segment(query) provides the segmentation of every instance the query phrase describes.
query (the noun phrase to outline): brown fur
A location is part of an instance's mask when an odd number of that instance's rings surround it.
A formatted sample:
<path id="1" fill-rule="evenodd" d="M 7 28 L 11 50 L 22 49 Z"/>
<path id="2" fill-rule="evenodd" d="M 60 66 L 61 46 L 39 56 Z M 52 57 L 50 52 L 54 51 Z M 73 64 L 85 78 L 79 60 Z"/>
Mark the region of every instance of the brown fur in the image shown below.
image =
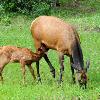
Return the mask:
<path id="1" fill-rule="evenodd" d="M 41 43 L 43 43 L 49 48 L 54 49 L 60 52 L 64 52 L 63 53 L 68 55 L 72 55 L 72 48 L 75 42 L 76 41 L 78 40 L 79 42 L 79 37 L 75 29 L 70 25 L 65 23 L 65 22 L 58 18 L 51 16 L 41 16 L 37 18 L 36 17 L 35 21 L 32 22 L 31 29 L 32 35 L 34 39 L 35 43 L 35 47 L 38 48 L 40 47 Z"/>
<path id="2" fill-rule="evenodd" d="M 33 53 L 30 49 L 26 48 L 22 48 L 13 46 L 2 46 L 4 47 L 0 47 L 0 72 L 1 80 L 3 81 L 2 73 L 4 66 L 10 62 L 19 62 L 21 65 L 24 79 L 23 83 L 25 80 L 25 65 L 27 65 L 34 79 L 35 79 L 34 71 L 31 65 L 33 62 L 38 62 L 36 61 L 40 60 L 44 53 L 45 52 L 41 49 L 40 49 L 35 53 Z"/>

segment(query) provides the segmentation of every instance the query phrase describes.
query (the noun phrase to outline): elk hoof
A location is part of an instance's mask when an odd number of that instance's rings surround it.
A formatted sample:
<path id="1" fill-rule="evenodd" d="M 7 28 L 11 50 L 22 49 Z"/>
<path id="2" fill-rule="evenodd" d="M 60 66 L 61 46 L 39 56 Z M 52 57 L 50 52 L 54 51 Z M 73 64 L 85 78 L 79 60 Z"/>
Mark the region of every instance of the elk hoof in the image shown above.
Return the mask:
<path id="1" fill-rule="evenodd" d="M 39 77 L 37 78 L 38 82 L 38 83 L 42 83 L 41 80 L 41 78 Z"/>
<path id="2" fill-rule="evenodd" d="M 60 84 L 64 81 L 62 80 L 58 80 L 58 84 L 62 85 Z"/>
<path id="3" fill-rule="evenodd" d="M 53 78 L 55 78 L 55 69 L 54 69 L 50 71 L 52 74 Z"/>

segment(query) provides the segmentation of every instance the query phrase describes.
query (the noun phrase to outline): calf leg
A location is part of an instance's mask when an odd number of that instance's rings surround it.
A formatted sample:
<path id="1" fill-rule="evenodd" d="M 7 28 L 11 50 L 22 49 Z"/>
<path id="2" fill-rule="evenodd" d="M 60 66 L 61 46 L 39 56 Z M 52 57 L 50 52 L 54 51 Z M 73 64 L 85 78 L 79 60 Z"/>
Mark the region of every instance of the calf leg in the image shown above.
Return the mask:
<path id="1" fill-rule="evenodd" d="M 48 56 L 46 55 L 48 54 L 44 54 L 44 58 L 45 60 L 48 64 L 50 68 L 50 72 L 51 72 L 53 77 L 55 78 L 55 69 L 54 68 L 49 60 Z"/>
<path id="2" fill-rule="evenodd" d="M 30 71 L 30 72 L 32 75 L 35 80 L 36 78 L 34 74 L 34 71 L 31 65 L 28 65 L 28 67 Z"/>
<path id="3" fill-rule="evenodd" d="M 0 54 L 0 79 L 2 82 L 3 84 L 3 79 L 2 72 L 4 68 L 9 62 L 10 61 L 9 57 L 5 56 L 7 55 L 2 54 L 1 56 Z"/>
<path id="4" fill-rule="evenodd" d="M 73 83 L 75 83 L 75 77 L 74 72 L 74 68 L 72 67 L 73 61 L 72 57 L 70 57 L 70 63 L 71 67 L 72 77 Z"/>
<path id="5" fill-rule="evenodd" d="M 62 77 L 64 69 L 64 62 L 63 64 L 64 60 L 64 54 L 63 53 L 59 53 L 59 57 L 60 69 L 60 84 L 62 80 Z"/>

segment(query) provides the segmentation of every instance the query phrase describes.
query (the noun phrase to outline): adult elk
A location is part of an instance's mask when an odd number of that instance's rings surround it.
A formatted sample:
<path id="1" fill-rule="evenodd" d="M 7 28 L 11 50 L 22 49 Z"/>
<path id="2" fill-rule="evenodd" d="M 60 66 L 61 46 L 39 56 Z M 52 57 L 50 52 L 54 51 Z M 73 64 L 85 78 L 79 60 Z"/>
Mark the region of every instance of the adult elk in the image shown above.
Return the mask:
<path id="1" fill-rule="evenodd" d="M 89 61 L 87 62 L 87 66 L 85 71 L 84 64 L 82 50 L 80 45 L 80 41 L 79 36 L 76 30 L 70 25 L 66 23 L 60 19 L 52 16 L 40 16 L 33 21 L 31 25 L 31 32 L 33 37 L 36 50 L 38 50 L 39 47 L 40 49 L 41 43 L 42 43 L 46 45 L 47 49 L 47 52 L 49 49 L 53 49 L 58 51 L 59 55 L 60 72 L 60 83 L 62 80 L 62 76 L 64 69 L 64 63 L 63 65 L 64 59 L 64 55 L 66 55 L 70 57 L 70 61 L 72 74 L 73 82 L 75 82 L 74 71 L 75 68 L 80 74 L 80 76 L 78 80 L 80 84 L 85 84 L 87 83 L 87 79 L 86 72 L 88 67 L 89 69 Z M 55 77 L 55 70 L 48 58 L 46 53 L 44 56 L 44 58 L 48 64 L 52 73 L 53 77 Z M 37 65 L 37 69 L 39 70 L 39 61 L 35 64 Z M 40 75 L 38 71 L 38 79 L 40 79 Z"/>
<path id="2" fill-rule="evenodd" d="M 2 46 L 4 47 L 0 47 L 0 78 L 3 83 L 3 79 L 2 72 L 5 66 L 6 65 L 10 62 L 14 62 L 18 63 L 18 61 L 21 65 L 23 76 L 23 83 L 25 83 L 25 65 L 27 65 L 34 79 L 35 79 L 34 71 L 31 64 L 34 62 L 36 62 L 40 60 L 44 54 L 45 50 L 46 49 L 42 46 L 39 48 L 38 49 L 36 53 L 33 53 L 30 49 L 26 48 L 17 47 L 13 46 Z"/>

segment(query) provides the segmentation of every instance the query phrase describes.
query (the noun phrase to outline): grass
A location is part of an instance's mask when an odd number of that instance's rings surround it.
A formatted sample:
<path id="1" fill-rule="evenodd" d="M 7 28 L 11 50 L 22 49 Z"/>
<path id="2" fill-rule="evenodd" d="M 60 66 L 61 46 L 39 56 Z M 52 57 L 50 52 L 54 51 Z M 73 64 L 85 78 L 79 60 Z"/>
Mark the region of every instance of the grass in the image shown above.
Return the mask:
<path id="1" fill-rule="evenodd" d="M 49 100 L 70 100 L 75 97 L 79 97 L 83 100 L 95 100 L 100 99 L 100 55 L 100 31 L 95 30 L 96 26 L 100 28 L 100 13 L 88 14 L 84 16 L 78 16 L 80 15 L 74 16 L 66 16 L 62 17 L 62 13 L 53 13 L 52 15 L 58 16 L 65 20 L 67 22 L 69 22 L 75 26 L 80 34 L 81 44 L 84 56 L 84 61 L 85 61 L 90 58 L 91 63 L 90 68 L 88 71 L 89 82 L 88 83 L 88 88 L 85 90 L 80 89 L 78 85 L 73 85 L 71 82 L 71 73 L 70 68 L 69 61 L 68 57 L 65 57 L 65 63 L 64 61 L 65 68 L 64 77 L 64 81 L 60 87 L 57 83 L 57 81 L 59 77 L 59 65 L 57 52 L 50 50 L 48 54 L 49 58 L 56 70 L 56 77 L 57 78 L 53 79 L 49 70 L 49 68 L 46 62 L 45 62 L 43 58 L 40 63 L 40 72 L 42 80 L 42 84 L 37 84 L 37 81 L 32 79 L 32 77 L 27 68 L 26 77 L 26 86 L 25 86 L 21 83 L 22 81 L 22 76 L 21 69 L 19 64 L 8 64 L 5 68 L 3 72 L 4 80 L 4 85 L 0 84 L 0 100 Z M 20 15 L 14 17 L 10 19 L 10 24 L 7 24 L 3 22 L 0 23 L 0 46 L 7 45 L 12 45 L 24 47 L 27 47 L 35 51 L 34 45 L 30 31 L 30 25 L 33 19 L 30 18 L 25 16 L 20 16 Z M 36 74 L 36 68 L 34 63 L 33 66 Z"/>

